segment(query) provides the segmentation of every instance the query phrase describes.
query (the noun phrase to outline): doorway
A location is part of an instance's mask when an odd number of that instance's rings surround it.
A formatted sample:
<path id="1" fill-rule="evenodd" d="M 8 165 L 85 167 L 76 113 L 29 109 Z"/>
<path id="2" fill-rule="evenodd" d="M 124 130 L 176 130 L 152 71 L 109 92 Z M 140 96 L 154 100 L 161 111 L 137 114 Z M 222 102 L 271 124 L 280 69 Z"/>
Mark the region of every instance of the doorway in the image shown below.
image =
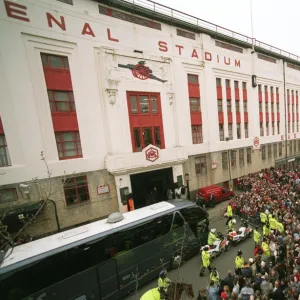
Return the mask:
<path id="1" fill-rule="evenodd" d="M 167 190 L 170 188 L 174 188 L 173 173 L 172 168 L 167 168 L 165 169 L 157 170 L 153 171 L 130 175 L 132 190 L 132 192 L 135 208 L 139 208 L 159 202 L 167 200 Z"/>

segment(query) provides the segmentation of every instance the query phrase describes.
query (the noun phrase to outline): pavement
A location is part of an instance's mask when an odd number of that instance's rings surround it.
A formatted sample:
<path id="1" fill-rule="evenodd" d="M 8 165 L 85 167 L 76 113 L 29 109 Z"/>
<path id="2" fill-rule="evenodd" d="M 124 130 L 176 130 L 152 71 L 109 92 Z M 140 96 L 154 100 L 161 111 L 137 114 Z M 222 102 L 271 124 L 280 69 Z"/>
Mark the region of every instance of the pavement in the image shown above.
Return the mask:
<path id="1" fill-rule="evenodd" d="M 178 270 L 175 270 L 168 272 L 168 277 L 175 282 L 182 282 L 190 284 L 193 284 L 194 294 L 196 299 L 200 288 L 206 288 L 209 283 L 209 274 L 207 270 L 204 277 L 199 277 L 199 274 L 202 263 L 200 254 L 185 262 Z M 253 238 L 243 240 L 235 246 L 232 246 L 230 251 L 224 253 L 212 261 L 212 263 L 217 269 L 221 278 L 227 277 L 228 270 L 234 271 L 235 267 L 235 259 L 238 250 L 242 250 L 244 259 L 247 260 L 253 256 L 254 244 Z M 226 233 L 227 229 L 225 224 L 226 222 L 226 218 L 221 216 L 221 209 L 227 206 L 227 201 L 219 204 L 214 208 L 208 209 L 210 220 L 210 228 L 216 228 L 218 232 Z M 142 295 L 147 291 L 157 286 L 157 279 L 139 288 L 137 293 L 126 298 L 128 300 L 139 300 Z M 241 221 L 236 217 L 237 223 L 234 227 L 237 231 L 241 224 Z M 184 294 L 181 299 L 189 299 Z"/>

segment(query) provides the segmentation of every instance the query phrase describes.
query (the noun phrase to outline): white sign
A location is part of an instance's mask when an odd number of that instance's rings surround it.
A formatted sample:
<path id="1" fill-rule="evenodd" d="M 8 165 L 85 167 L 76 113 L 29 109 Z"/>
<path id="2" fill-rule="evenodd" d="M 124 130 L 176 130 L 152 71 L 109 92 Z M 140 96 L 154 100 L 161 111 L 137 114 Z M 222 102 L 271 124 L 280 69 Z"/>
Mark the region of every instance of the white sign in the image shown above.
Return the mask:
<path id="1" fill-rule="evenodd" d="M 109 186 L 107 185 L 100 185 L 102 186 L 98 186 L 97 189 L 97 193 L 98 195 L 102 194 L 109 193 Z"/>
<path id="2" fill-rule="evenodd" d="M 293 158 L 291 159 L 288 160 L 289 163 L 295 161 L 295 158 Z"/>

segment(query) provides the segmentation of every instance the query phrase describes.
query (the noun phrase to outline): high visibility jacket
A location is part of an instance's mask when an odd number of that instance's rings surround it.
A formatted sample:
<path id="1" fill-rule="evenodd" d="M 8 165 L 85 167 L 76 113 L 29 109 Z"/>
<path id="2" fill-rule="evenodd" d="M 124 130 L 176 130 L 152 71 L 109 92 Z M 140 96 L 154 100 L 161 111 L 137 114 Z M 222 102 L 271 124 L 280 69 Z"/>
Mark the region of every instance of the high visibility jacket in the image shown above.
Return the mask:
<path id="1" fill-rule="evenodd" d="M 261 212 L 260 215 L 260 219 L 262 223 L 266 223 L 267 219 L 267 215 L 265 213 Z"/>
<path id="2" fill-rule="evenodd" d="M 168 277 L 164 278 L 159 277 L 158 282 L 158 287 L 160 288 L 164 288 L 162 289 L 167 290 L 168 287 L 170 283 L 170 279 L 166 278 Z"/>
<path id="3" fill-rule="evenodd" d="M 281 233 L 285 232 L 284 231 L 284 225 L 280 222 L 277 221 L 277 230 Z"/>
<path id="4" fill-rule="evenodd" d="M 204 268 L 205 266 L 205 268 L 209 266 L 210 264 L 210 254 L 208 253 L 204 250 L 203 249 L 201 254 L 202 256 L 202 262 Z"/>
<path id="5" fill-rule="evenodd" d="M 256 230 L 254 230 L 254 240 L 257 244 L 259 242 L 261 238 L 261 234 Z"/>
<path id="6" fill-rule="evenodd" d="M 233 215 L 232 211 L 232 207 L 229 205 L 228 204 L 227 211 L 227 215 L 228 217 L 232 217 Z"/>
<path id="7" fill-rule="evenodd" d="M 233 226 L 232 220 L 229 221 L 227 227 L 228 225 L 228 230 L 232 230 Z"/>
<path id="8" fill-rule="evenodd" d="M 218 284 L 220 281 L 219 273 L 216 271 L 216 275 L 214 275 L 214 272 L 211 272 L 210 275 L 210 280 L 213 281 Z"/>
<path id="9" fill-rule="evenodd" d="M 235 264 L 237 269 L 239 268 L 243 268 L 244 264 L 244 259 L 242 257 L 238 256 L 235 258 Z"/>
<path id="10" fill-rule="evenodd" d="M 215 235 L 214 233 L 210 232 L 208 236 L 208 245 L 212 246 L 215 241 L 219 240 Z"/>
<path id="11" fill-rule="evenodd" d="M 263 227 L 263 235 L 265 236 L 269 236 L 270 232 L 270 228 L 265 225 Z"/>
<path id="12" fill-rule="evenodd" d="M 155 289 L 152 289 L 143 294 L 141 298 L 139 299 L 142 300 L 160 300 L 160 294 L 157 288 L 153 288 Z"/>
<path id="13" fill-rule="evenodd" d="M 277 225 L 277 222 L 275 218 L 269 218 L 269 222 L 271 230 L 275 230 Z"/>
<path id="14" fill-rule="evenodd" d="M 266 256 L 270 256 L 271 252 L 270 254 L 270 249 L 268 244 L 265 242 L 263 242 L 262 245 L 262 247 L 264 251 L 264 253 Z"/>

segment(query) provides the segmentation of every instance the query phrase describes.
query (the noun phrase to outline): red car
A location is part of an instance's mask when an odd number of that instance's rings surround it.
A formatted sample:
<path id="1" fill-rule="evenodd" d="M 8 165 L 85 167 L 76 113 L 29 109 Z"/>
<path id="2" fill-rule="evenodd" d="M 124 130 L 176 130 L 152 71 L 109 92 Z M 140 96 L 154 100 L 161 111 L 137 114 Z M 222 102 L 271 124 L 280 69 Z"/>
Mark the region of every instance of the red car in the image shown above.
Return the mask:
<path id="1" fill-rule="evenodd" d="M 234 192 L 230 190 L 221 187 L 219 186 L 214 185 L 205 187 L 199 189 L 197 195 L 197 199 L 203 201 L 205 205 L 210 204 L 210 195 L 213 194 L 214 196 L 214 204 L 227 200 L 234 196 Z"/>

